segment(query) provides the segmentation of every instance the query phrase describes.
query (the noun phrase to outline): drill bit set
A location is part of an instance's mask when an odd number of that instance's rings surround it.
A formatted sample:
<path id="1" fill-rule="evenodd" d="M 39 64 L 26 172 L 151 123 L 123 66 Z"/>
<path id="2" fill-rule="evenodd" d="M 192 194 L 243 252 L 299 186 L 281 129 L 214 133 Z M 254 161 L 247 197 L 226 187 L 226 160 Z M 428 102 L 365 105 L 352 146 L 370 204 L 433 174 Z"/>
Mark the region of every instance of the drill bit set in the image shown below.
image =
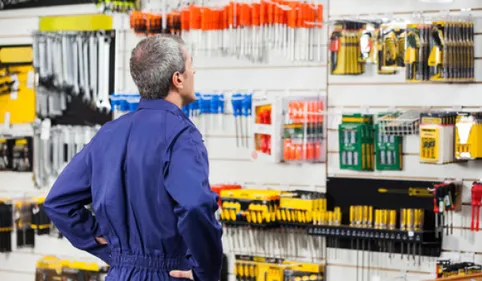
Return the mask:
<path id="1" fill-rule="evenodd" d="M 95 263 L 72 260 L 60 259 L 54 256 L 44 256 L 36 262 L 35 281 L 49 281 L 60 280 L 83 281 L 83 280 L 98 281 L 104 280 L 107 271 L 107 267 L 102 267 Z"/>
<path id="2" fill-rule="evenodd" d="M 378 170 L 386 170 L 399 171 L 403 169 L 403 137 L 396 135 L 387 135 L 382 133 L 378 122 L 375 126 L 375 146 L 376 168 Z M 393 116 L 397 113 L 381 113 L 377 115 L 377 120 L 386 115 Z"/>
<path id="3" fill-rule="evenodd" d="M 279 280 L 290 281 L 306 280 L 315 281 L 320 281 L 324 280 L 325 270 L 325 265 L 320 264 L 292 261 L 280 258 L 276 258 L 252 256 L 237 255 L 235 256 L 234 273 L 236 281 L 275 281 Z"/>
<path id="4" fill-rule="evenodd" d="M 180 35 L 186 43 L 186 47 L 194 54 L 202 51 L 208 55 L 213 54 L 246 58 L 255 62 L 266 62 L 268 51 L 277 51 L 291 61 L 322 61 L 322 36 L 321 31 L 323 20 L 323 5 L 298 1 L 269 1 L 261 0 L 248 3 L 232 1 L 228 5 L 216 7 L 209 6 L 191 5 L 184 8 L 173 10 L 167 13 L 164 19 L 162 14 L 138 12 L 131 13 L 130 23 L 135 32 L 150 35 L 158 33 L 166 33 Z"/>
<path id="5" fill-rule="evenodd" d="M 13 218 L 13 204 L 11 199 L 5 198 L 0 198 L 0 253 L 11 252 L 12 250 L 12 233 L 14 225 Z"/>
<path id="6" fill-rule="evenodd" d="M 360 41 L 364 24 L 359 22 L 347 21 L 337 21 L 334 26 L 334 30 L 331 35 L 329 48 L 330 52 L 330 73 L 333 75 L 357 75 L 365 73 L 365 65 L 360 50 Z"/>
<path id="7" fill-rule="evenodd" d="M 344 114 L 342 118 L 342 122 L 339 126 L 338 130 L 339 136 L 339 146 L 340 168 L 345 169 L 363 171 L 373 171 L 375 167 L 374 162 L 374 138 L 373 115 L 367 114 Z"/>
<path id="8" fill-rule="evenodd" d="M 420 163 L 439 164 L 447 164 L 455 161 L 454 141 L 455 139 L 455 126 L 457 114 L 454 112 L 432 112 L 428 113 L 422 113 L 420 116 Z"/>

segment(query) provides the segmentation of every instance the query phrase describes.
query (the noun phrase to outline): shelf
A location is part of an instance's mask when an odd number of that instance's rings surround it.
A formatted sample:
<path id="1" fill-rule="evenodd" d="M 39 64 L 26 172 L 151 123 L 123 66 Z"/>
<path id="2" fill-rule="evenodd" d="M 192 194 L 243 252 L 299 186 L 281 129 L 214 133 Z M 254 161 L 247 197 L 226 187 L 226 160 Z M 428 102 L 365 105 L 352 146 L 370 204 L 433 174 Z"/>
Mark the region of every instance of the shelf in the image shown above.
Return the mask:
<path id="1" fill-rule="evenodd" d="M 443 278 L 428 280 L 425 281 L 482 281 L 482 274 L 474 274 L 472 275 L 462 276 L 458 276 Z"/>

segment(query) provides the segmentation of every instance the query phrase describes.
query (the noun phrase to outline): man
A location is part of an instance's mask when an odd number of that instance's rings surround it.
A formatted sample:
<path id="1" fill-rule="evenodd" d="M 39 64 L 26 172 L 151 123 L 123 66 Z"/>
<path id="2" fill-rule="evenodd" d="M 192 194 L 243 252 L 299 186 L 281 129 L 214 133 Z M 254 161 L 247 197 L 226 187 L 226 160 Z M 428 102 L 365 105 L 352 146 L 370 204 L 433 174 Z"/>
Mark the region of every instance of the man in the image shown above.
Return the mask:
<path id="1" fill-rule="evenodd" d="M 175 277 L 203 281 L 219 281 L 222 260 L 221 228 L 214 215 L 217 208 L 217 197 L 210 189 L 208 179 L 208 165 L 207 152 L 200 133 L 181 110 L 183 106 L 195 100 L 193 85 L 195 71 L 192 66 L 192 59 L 177 36 L 159 35 L 143 39 L 132 52 L 130 63 L 131 75 L 139 90 L 141 97 L 138 110 L 105 124 L 91 141 L 65 168 L 52 188 L 45 202 L 46 211 L 55 225 L 74 246 L 98 257 L 110 265 L 107 280 L 170 280 Z M 84 206 L 92 203 L 95 218 Z"/>

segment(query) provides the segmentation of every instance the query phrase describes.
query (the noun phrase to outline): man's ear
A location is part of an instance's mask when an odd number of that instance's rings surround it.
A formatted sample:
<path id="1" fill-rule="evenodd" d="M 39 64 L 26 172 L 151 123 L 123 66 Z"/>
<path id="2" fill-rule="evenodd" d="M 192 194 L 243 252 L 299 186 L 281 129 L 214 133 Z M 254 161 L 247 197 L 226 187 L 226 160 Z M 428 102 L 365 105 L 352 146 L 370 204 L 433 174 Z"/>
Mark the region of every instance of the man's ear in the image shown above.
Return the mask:
<path id="1" fill-rule="evenodd" d="M 182 88 L 183 86 L 184 77 L 183 76 L 180 72 L 175 72 L 172 77 L 172 81 L 171 81 L 174 87 L 178 88 Z"/>

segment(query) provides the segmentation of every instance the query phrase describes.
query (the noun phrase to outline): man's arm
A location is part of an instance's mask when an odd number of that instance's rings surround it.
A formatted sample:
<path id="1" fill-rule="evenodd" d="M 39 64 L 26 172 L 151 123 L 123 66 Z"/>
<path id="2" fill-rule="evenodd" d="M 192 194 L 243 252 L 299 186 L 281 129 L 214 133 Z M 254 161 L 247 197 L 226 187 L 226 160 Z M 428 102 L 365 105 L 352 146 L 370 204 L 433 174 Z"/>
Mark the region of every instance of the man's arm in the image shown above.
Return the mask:
<path id="1" fill-rule="evenodd" d="M 84 207 L 92 202 L 91 192 L 90 188 L 91 182 L 91 169 L 87 163 L 88 151 L 91 146 L 91 141 L 82 151 L 76 155 L 60 174 L 49 193 L 44 204 L 45 209 L 49 217 L 61 233 L 71 242 L 73 246 L 79 249 L 84 250 L 99 258 L 108 264 L 110 261 L 110 251 L 108 246 L 100 244 L 96 241 L 96 237 L 102 237 L 100 230 L 95 217 Z"/>
<path id="2" fill-rule="evenodd" d="M 218 281 L 220 277 L 223 251 L 222 246 L 222 229 L 215 217 L 215 213 L 218 207 L 217 202 L 217 195 L 210 190 L 208 178 L 209 172 L 207 154 L 200 135 L 194 128 L 190 127 L 179 135 L 172 148 L 168 165 L 165 185 L 168 192 L 176 203 L 175 212 L 178 218 L 178 229 L 186 244 L 190 254 L 195 261 L 193 272 L 195 280 L 204 281 Z"/>

